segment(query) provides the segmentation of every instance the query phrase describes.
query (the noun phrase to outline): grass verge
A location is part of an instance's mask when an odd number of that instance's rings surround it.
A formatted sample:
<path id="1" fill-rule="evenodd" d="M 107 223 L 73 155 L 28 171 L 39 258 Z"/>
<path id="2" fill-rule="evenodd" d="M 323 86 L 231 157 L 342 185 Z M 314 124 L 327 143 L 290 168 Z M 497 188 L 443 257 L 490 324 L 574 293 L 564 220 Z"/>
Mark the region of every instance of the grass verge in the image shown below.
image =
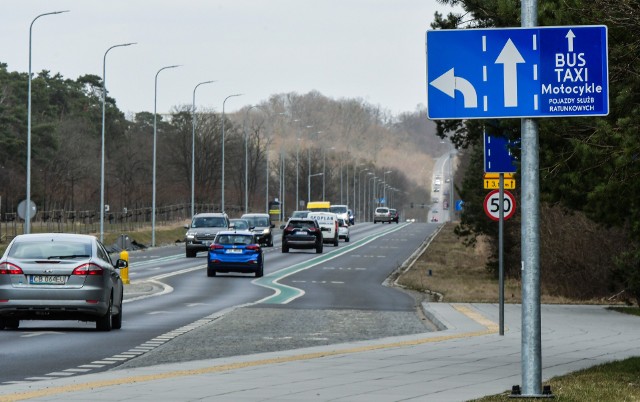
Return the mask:
<path id="1" fill-rule="evenodd" d="M 568 402 L 599 401 L 640 401 L 640 357 L 634 357 L 620 361 L 596 366 L 566 375 L 553 378 L 544 384 L 550 385 L 555 401 Z M 474 401 L 481 402 L 513 401 L 514 398 L 509 397 L 510 391 L 502 394 L 494 395 L 474 400 Z"/>

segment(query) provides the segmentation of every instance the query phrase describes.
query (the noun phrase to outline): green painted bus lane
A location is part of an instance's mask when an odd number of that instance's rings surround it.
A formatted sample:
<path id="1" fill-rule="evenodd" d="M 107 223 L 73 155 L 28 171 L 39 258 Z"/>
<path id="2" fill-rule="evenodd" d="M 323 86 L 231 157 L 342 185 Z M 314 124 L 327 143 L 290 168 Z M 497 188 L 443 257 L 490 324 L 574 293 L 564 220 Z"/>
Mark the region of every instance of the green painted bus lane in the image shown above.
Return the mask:
<path id="1" fill-rule="evenodd" d="M 408 223 L 403 223 L 394 228 L 390 228 L 378 233 L 370 235 L 362 239 L 348 244 L 346 243 L 341 247 L 330 252 L 300 263 L 287 267 L 254 280 L 254 284 L 274 290 L 274 294 L 256 302 L 256 304 L 286 304 L 304 295 L 304 290 L 279 283 L 280 280 L 297 273 L 308 269 L 348 253 L 390 233 L 395 232 L 410 224 Z"/>

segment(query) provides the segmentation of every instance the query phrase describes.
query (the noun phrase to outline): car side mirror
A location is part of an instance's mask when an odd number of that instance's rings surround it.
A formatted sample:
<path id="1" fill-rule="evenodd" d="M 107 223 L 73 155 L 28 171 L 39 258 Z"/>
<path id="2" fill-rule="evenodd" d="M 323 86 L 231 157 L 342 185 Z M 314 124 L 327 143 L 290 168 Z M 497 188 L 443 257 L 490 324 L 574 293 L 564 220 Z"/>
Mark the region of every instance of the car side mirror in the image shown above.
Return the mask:
<path id="1" fill-rule="evenodd" d="M 189 229 L 190 227 L 190 225 L 184 225 L 184 229 Z"/>
<path id="2" fill-rule="evenodd" d="M 275 228 L 275 224 L 273 223 L 271 223 L 270 226 L 270 228 Z"/>
<path id="3" fill-rule="evenodd" d="M 284 229 L 285 227 L 285 226 L 283 223 L 281 226 L 280 224 L 280 229 Z"/>
<path id="4" fill-rule="evenodd" d="M 119 259 L 116 261 L 115 268 L 121 269 L 123 268 L 127 268 L 128 266 L 129 265 L 127 260 L 121 259 Z"/>

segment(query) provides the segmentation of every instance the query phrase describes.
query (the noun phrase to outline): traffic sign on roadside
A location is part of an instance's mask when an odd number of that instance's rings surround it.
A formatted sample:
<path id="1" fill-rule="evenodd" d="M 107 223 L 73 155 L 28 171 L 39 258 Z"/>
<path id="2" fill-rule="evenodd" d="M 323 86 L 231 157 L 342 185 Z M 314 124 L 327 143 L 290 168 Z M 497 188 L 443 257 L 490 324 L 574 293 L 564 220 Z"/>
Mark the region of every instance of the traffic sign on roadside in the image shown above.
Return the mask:
<path id="1" fill-rule="evenodd" d="M 494 190 L 486 195 L 483 205 L 486 215 L 491 219 L 498 222 L 500 215 L 499 190 Z M 516 208 L 516 200 L 512 193 L 505 190 L 504 193 L 503 203 L 504 217 L 505 221 L 514 215 Z"/>
<path id="2" fill-rule="evenodd" d="M 609 111 L 608 89 L 607 26 L 568 26 L 564 27 L 434 30 L 426 32 L 427 74 L 427 110 L 429 119 L 450 119 L 591 116 L 607 115 Z"/>
<path id="3" fill-rule="evenodd" d="M 510 150 L 510 143 L 506 138 L 498 136 L 492 136 L 484 132 L 484 171 L 494 173 L 510 173 L 518 171 L 515 165 L 514 166 L 515 159 Z"/>

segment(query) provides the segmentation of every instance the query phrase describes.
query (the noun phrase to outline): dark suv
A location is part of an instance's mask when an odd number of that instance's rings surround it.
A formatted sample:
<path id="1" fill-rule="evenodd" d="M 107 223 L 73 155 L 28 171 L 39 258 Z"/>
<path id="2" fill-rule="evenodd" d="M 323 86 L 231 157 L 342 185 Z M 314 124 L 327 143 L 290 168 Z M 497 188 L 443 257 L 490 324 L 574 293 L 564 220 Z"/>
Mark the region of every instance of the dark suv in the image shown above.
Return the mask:
<path id="1" fill-rule="evenodd" d="M 390 207 L 389 211 L 391 216 L 391 222 L 395 222 L 397 225 L 399 222 L 399 215 L 396 209 L 391 209 Z"/>
<path id="2" fill-rule="evenodd" d="M 282 253 L 288 253 L 290 248 L 299 249 L 315 249 L 316 253 L 323 253 L 323 240 L 321 228 L 316 220 L 303 218 L 290 218 L 286 225 L 280 226 L 283 230 L 282 237 Z"/>
<path id="3" fill-rule="evenodd" d="M 272 229 L 276 226 L 271 222 L 269 214 L 259 213 L 242 214 L 241 218 L 249 222 L 250 229 L 254 234 L 257 243 L 269 247 L 273 247 L 273 238 Z"/>
<path id="4" fill-rule="evenodd" d="M 212 243 L 217 233 L 222 230 L 228 230 L 230 223 L 226 213 L 201 213 L 193 216 L 191 224 L 186 226 L 187 231 L 185 237 L 185 249 L 187 258 L 195 258 L 198 251 L 207 251 Z"/>

